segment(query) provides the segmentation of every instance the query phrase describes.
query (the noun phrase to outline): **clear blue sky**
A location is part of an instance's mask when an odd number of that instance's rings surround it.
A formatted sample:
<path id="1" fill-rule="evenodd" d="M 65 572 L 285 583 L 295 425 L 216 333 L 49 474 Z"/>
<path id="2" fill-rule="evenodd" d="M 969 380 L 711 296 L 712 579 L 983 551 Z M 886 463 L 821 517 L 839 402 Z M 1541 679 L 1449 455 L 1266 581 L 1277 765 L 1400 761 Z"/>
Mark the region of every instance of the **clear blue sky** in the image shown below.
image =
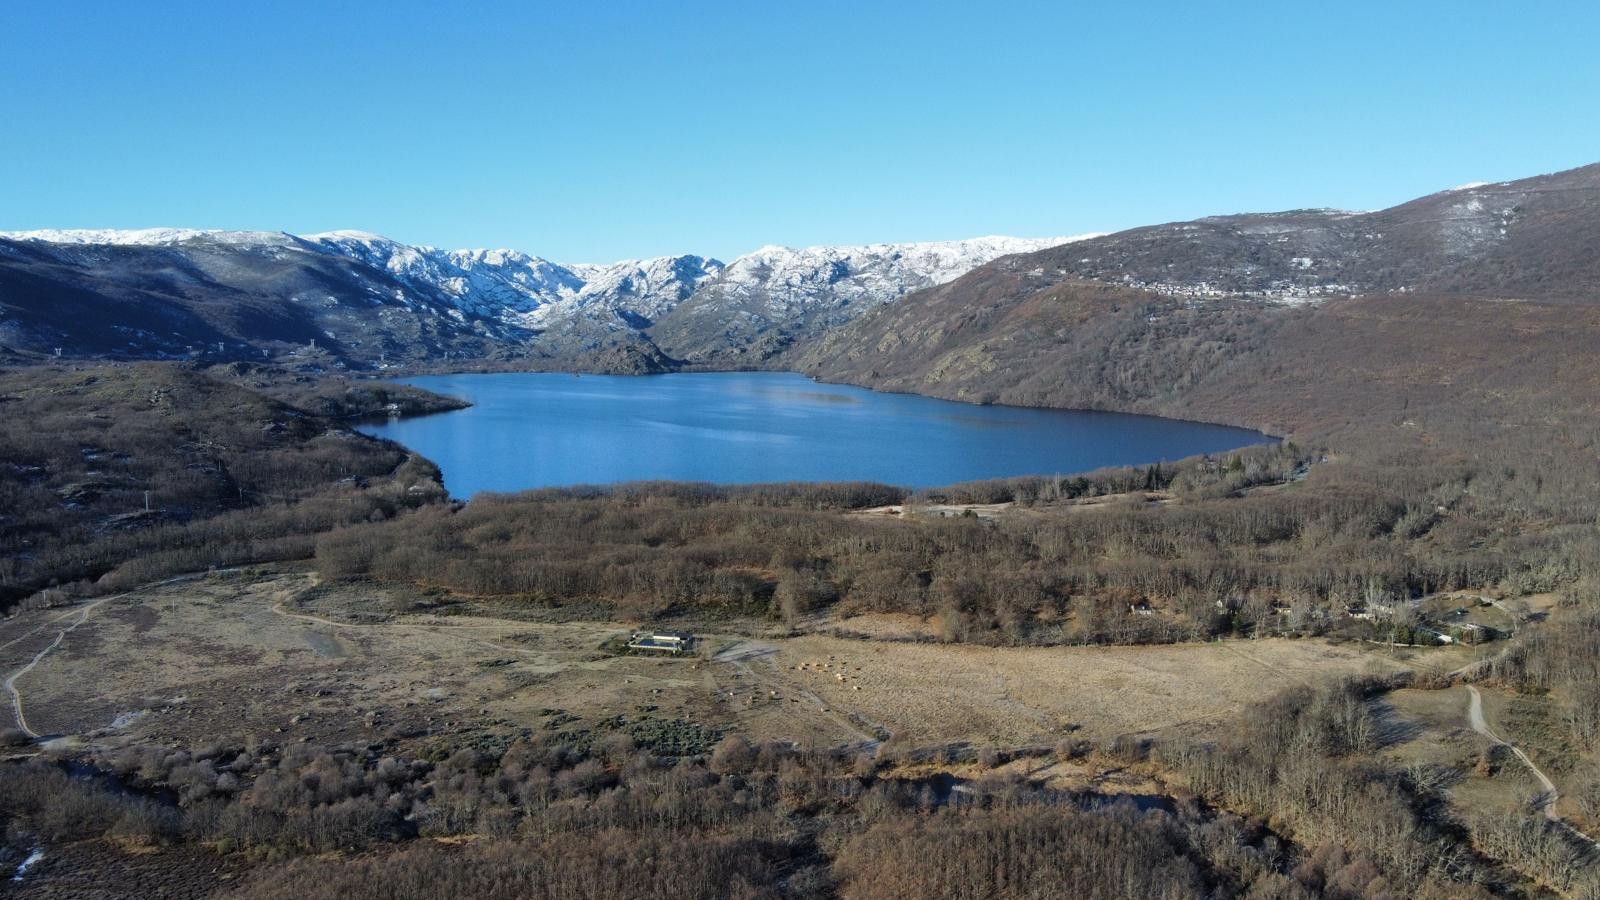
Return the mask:
<path id="1" fill-rule="evenodd" d="M 1377 208 L 1470 180 L 1501 180 L 1600 161 L 1600 4 L 1473 2 L 1109 4 L 649 3 L 410 3 L 134 3 L 13 0 L 0 8 L 0 228 L 178 226 L 314 231 L 353 227 L 438 246 L 509 246 L 567 262 L 693 251 L 728 258 L 765 243 L 806 244 L 954 238 L 992 233 L 1038 236 L 1107 230 L 1215 213 L 1311 206 Z"/>

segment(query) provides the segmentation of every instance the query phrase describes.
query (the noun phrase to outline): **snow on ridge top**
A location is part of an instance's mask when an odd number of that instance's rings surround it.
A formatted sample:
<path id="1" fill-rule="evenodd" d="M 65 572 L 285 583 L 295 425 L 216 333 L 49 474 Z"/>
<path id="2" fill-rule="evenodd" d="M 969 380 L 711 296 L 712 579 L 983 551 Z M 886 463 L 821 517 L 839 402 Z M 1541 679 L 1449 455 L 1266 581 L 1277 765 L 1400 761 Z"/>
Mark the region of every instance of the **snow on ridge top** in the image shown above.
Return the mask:
<path id="1" fill-rule="evenodd" d="M 194 240 L 202 240 L 235 245 L 285 245 L 298 240 L 312 243 L 349 241 L 370 244 L 396 244 L 387 238 L 366 231 L 346 230 L 296 236 L 282 231 L 262 231 L 156 227 L 133 229 L 45 229 L 21 231 L 0 231 L 0 237 L 18 240 L 29 240 L 60 244 L 137 246 L 168 246 Z"/>
<path id="2" fill-rule="evenodd" d="M 604 263 L 580 263 L 568 264 L 568 268 L 595 271 L 625 267 L 647 268 L 676 264 L 682 261 L 696 261 L 711 266 L 721 266 L 722 262 L 713 257 L 701 256 L 697 254 L 670 254 L 649 257 L 633 258 Z"/>
<path id="3" fill-rule="evenodd" d="M 841 255 L 878 254 L 886 252 L 923 252 L 934 253 L 942 250 L 957 251 L 965 249 L 999 251 L 996 255 L 1034 251 L 1104 236 L 1107 232 L 1093 232 L 1076 235 L 1040 238 L 1025 238 L 1001 235 L 989 235 L 964 239 L 904 242 L 888 242 L 851 245 L 816 245 L 799 248 L 769 243 L 737 258 L 734 263 L 746 258 L 796 254 L 814 255 L 823 254 Z"/>
<path id="4" fill-rule="evenodd" d="M 342 229 L 319 233 L 299 235 L 303 240 L 314 242 L 323 241 L 338 241 L 343 240 L 367 243 L 399 243 L 378 234 L 361 230 L 349 229 Z"/>
<path id="5" fill-rule="evenodd" d="M 824 310 L 824 315 L 843 322 L 846 309 L 857 310 L 892 301 L 911 291 L 950 282 L 972 270 L 1003 256 L 1037 251 L 1098 236 L 1082 235 L 1065 237 L 1029 238 L 990 236 L 962 240 L 874 244 L 855 246 L 822 246 L 799 249 L 768 245 L 730 262 L 708 286 L 709 297 L 765 307 L 776 319 Z"/>
<path id="6" fill-rule="evenodd" d="M 712 258 L 686 254 L 626 260 L 600 265 L 564 265 L 512 249 L 443 249 L 402 243 L 365 230 L 338 230 L 300 235 L 277 232 L 235 232 L 188 229 L 22 231 L 8 236 L 76 245 L 121 244 L 203 250 L 207 243 L 278 255 L 301 253 L 347 259 L 377 269 L 398 282 L 406 296 L 447 304 L 460 312 L 520 327 L 539 327 L 578 318 L 637 328 L 658 320 L 704 290 L 712 311 L 726 298 L 758 303 L 782 316 L 804 316 L 819 308 L 841 322 L 848 311 L 891 301 L 912 290 L 947 282 L 998 257 L 1044 249 L 1098 235 L 1040 238 L 989 236 L 960 240 L 791 248 L 769 244 L 728 264 Z"/>
<path id="7" fill-rule="evenodd" d="M 978 266 L 1003 256 L 1046 249 L 1098 235 L 1084 235 L 1069 237 L 1043 238 L 1022 238 L 991 236 L 963 240 L 873 244 L 853 246 L 816 246 L 800 250 L 771 244 L 731 261 L 723 271 L 724 278 L 733 283 L 747 285 L 765 284 L 804 292 L 833 291 L 842 280 L 856 280 L 859 291 L 890 299 L 914 288 L 947 282 Z"/>
<path id="8" fill-rule="evenodd" d="M 1454 192 L 1479 188 L 1489 186 L 1491 182 L 1481 181 L 1473 181 L 1448 189 L 1447 192 Z"/>
<path id="9" fill-rule="evenodd" d="M 916 289 L 946 283 L 998 257 L 1040 250 L 1098 235 L 1036 238 L 989 236 L 959 240 L 793 248 L 768 245 L 728 263 L 694 254 L 666 255 L 601 264 L 561 264 L 509 248 L 446 249 L 404 243 L 362 230 L 337 230 L 300 235 L 277 232 L 231 232 L 188 229 L 23 231 L 9 235 L 69 245 L 51 252 L 87 265 L 97 265 L 108 252 L 89 245 L 120 244 L 161 248 L 157 254 L 192 254 L 203 267 L 216 261 L 210 258 L 235 254 L 246 271 L 262 257 L 313 267 L 368 293 L 376 301 L 483 326 L 534 341 L 540 334 L 583 335 L 641 332 L 658 324 L 690 334 L 738 327 L 811 329 L 831 327 Z"/>
<path id="10" fill-rule="evenodd" d="M 283 244 L 293 241 L 293 237 L 283 232 L 179 228 L 144 228 L 140 229 L 46 229 L 19 231 L 0 231 L 0 238 L 36 241 L 61 244 L 139 246 L 164 246 L 200 239 L 223 243 L 244 245 Z"/>
<path id="11" fill-rule="evenodd" d="M 488 261 L 523 260 L 536 258 L 522 251 L 509 248 L 464 248 L 446 251 L 447 255 L 456 258 L 479 261 Z"/>
<path id="12" fill-rule="evenodd" d="M 359 244 L 395 252 L 405 250 L 427 253 L 439 252 L 455 261 L 496 265 L 548 264 L 587 276 L 622 268 L 650 270 L 690 258 L 689 254 L 667 255 L 597 264 L 560 264 L 511 248 L 484 248 L 438 251 L 427 245 L 408 245 L 369 231 L 349 229 L 294 235 L 280 231 L 252 231 L 182 228 L 144 228 L 140 229 L 51 229 L 0 231 L 0 238 L 69 244 L 136 245 L 162 246 L 200 239 L 239 245 L 282 245 L 298 240 L 313 244 Z M 968 254 L 989 257 L 1036 250 L 1096 237 L 1104 233 L 1044 238 L 1023 238 L 995 235 L 956 240 L 846 245 L 819 245 L 800 248 L 769 244 L 736 259 L 806 256 L 844 257 L 898 253 L 964 257 Z M 694 257 L 713 269 L 724 265 L 709 257 Z"/>

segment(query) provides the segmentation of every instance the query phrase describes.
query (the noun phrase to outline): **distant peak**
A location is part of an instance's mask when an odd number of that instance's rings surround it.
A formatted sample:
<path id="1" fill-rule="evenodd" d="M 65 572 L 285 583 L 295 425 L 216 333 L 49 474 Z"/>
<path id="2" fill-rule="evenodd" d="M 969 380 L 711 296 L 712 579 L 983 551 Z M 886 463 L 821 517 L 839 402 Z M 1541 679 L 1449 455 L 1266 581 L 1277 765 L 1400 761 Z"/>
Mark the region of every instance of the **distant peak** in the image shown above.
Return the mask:
<path id="1" fill-rule="evenodd" d="M 469 248 L 446 251 L 447 255 L 453 258 L 488 262 L 496 264 L 502 264 L 509 261 L 524 262 L 546 262 L 540 258 L 516 249 L 504 248 Z"/>
<path id="2" fill-rule="evenodd" d="M 396 243 L 385 237 L 368 231 L 347 229 L 311 234 L 299 235 L 302 239 L 315 242 L 325 240 L 335 241 L 340 240 L 347 240 L 368 243 Z"/>

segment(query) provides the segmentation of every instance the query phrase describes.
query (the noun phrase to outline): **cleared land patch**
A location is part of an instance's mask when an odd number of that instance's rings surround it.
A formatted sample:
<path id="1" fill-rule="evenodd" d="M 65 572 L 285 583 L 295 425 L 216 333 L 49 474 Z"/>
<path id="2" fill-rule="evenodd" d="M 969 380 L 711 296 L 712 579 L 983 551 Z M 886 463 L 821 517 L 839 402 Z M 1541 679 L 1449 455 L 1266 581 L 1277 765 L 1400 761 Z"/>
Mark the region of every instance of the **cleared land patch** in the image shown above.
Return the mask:
<path id="1" fill-rule="evenodd" d="M 229 573 L 138 590 L 103 603 L 16 683 L 30 723 L 39 733 L 112 743 L 125 740 L 196 741 L 232 734 L 279 735 L 283 740 L 384 741 L 423 747 L 448 735 L 492 746 L 539 730 L 564 733 L 580 743 L 613 731 L 687 748 L 725 731 L 819 746 L 890 741 L 901 747 L 960 741 L 980 744 L 1052 743 L 1067 735 L 1100 740 L 1121 734 L 1202 733 L 1279 686 L 1351 675 L 1451 666 L 1460 650 L 1402 654 L 1358 643 L 1273 639 L 1150 646 L 1007 648 L 851 639 L 815 634 L 792 637 L 700 632 L 701 655 L 687 659 L 617 655 L 602 649 L 629 631 L 622 623 L 559 620 L 543 609 L 506 609 L 505 618 L 477 606 L 409 589 L 344 583 L 323 585 L 312 572 Z M 62 609 L 21 613 L 0 628 L 0 666 L 7 675 L 23 667 L 58 634 Z"/>
<path id="2" fill-rule="evenodd" d="M 627 632 L 625 625 L 587 622 L 533 622 L 442 612 L 418 592 L 357 585 L 320 586 L 309 572 L 279 572 L 257 575 L 227 575 L 133 592 L 106 602 L 17 682 L 29 722 L 38 733 L 106 742 L 129 740 L 198 742 L 224 735 L 270 735 L 323 742 L 388 740 L 414 745 L 471 732 L 491 744 L 539 730 L 571 732 L 577 741 L 595 727 L 656 735 L 670 722 L 702 723 L 714 729 L 731 725 L 739 718 L 727 695 L 734 671 L 702 661 L 621 656 L 601 652 L 601 644 Z M 20 613 L 0 629 L 0 671 L 15 673 L 56 637 L 61 610 Z M 832 740 L 845 737 L 825 716 L 812 728 L 803 709 L 789 714 L 791 730 Z"/>
<path id="3" fill-rule="evenodd" d="M 1359 645 L 1335 645 L 1319 640 L 1273 640 L 1123 647 L 990 648 L 965 645 L 871 642 L 812 635 L 776 643 L 775 676 L 813 692 L 826 702 L 888 729 L 898 742 L 915 744 L 958 739 L 984 743 L 1025 743 L 1054 740 L 1069 732 L 1096 738 L 1183 730 L 1197 733 L 1232 716 L 1250 702 L 1291 681 L 1320 681 L 1344 675 L 1397 671 L 1410 666 Z"/>

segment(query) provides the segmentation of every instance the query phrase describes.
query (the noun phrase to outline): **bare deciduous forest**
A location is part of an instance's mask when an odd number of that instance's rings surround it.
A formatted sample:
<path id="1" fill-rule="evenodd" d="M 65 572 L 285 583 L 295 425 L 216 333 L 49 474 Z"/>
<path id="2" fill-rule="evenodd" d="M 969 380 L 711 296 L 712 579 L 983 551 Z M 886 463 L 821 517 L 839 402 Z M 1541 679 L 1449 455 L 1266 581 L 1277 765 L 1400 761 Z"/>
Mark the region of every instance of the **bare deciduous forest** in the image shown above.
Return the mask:
<path id="1" fill-rule="evenodd" d="M 167 576 L 244 563 L 303 558 L 311 552 L 314 534 L 337 525 L 382 518 L 444 497 L 435 466 L 401 448 L 357 434 L 339 420 L 350 414 L 374 412 L 389 402 L 419 403 L 416 390 L 360 388 L 329 379 L 316 383 L 263 373 L 249 389 L 207 374 L 167 364 L 21 369 L 0 374 L 0 605 L 9 606 L 27 598 L 46 604 L 72 596 L 113 591 Z M 291 403 L 324 409 L 316 414 Z"/>
<path id="2" fill-rule="evenodd" d="M 1539 871 L 1563 892 L 1588 897 L 1600 884 L 1579 847 L 1554 829 L 1529 825 L 1514 811 L 1468 825 L 1439 819 L 1437 790 L 1408 773 L 1383 771 L 1361 757 L 1381 738 L 1367 699 L 1394 685 L 1354 681 L 1317 691 L 1290 690 L 1249 711 L 1241 731 L 1223 744 L 1113 742 L 1098 750 L 1070 745 L 1029 752 L 1066 759 L 1095 751 L 1133 766 L 1157 765 L 1180 776 L 1193 792 L 1170 798 L 1110 797 L 1042 789 L 1011 773 L 961 781 L 907 776 L 893 755 L 856 751 L 804 751 L 728 737 L 708 757 L 660 757 L 618 738 L 586 753 L 543 737 L 517 743 L 497 755 L 465 748 L 435 761 L 389 755 L 373 748 L 221 742 L 197 749 L 134 747 L 92 754 L 70 766 L 40 761 L 5 766 L 0 807 L 14 828 L 53 844 L 103 839 L 117 846 L 171 852 L 191 846 L 255 860 L 239 893 L 248 897 L 435 896 L 525 897 L 728 896 L 955 897 L 1052 894 L 1063 889 L 1074 896 L 1488 897 L 1514 886 L 1487 849 Z"/>
<path id="3" fill-rule="evenodd" d="M 889 488 L 773 486 L 754 489 L 654 484 L 481 498 L 459 509 L 443 507 L 377 525 L 330 532 L 318 541 L 319 570 L 336 577 L 374 577 L 546 604 L 583 604 L 638 620 L 703 612 L 764 614 L 796 624 L 813 613 L 898 612 L 937 617 L 949 639 L 990 643 L 1067 643 L 1169 641 L 1253 633 L 1326 633 L 1347 606 L 1505 582 L 1529 593 L 1567 586 L 1596 558 L 1592 530 L 1578 523 L 1528 534 L 1495 533 L 1482 493 L 1508 487 L 1496 476 L 1449 468 L 1392 471 L 1350 463 L 1312 466 L 1309 454 L 1286 444 L 1172 466 L 959 486 L 905 499 Z M 915 514 L 918 502 L 1014 504 L 993 519 Z M 904 500 L 911 513 L 892 521 L 849 512 Z M 1112 495 L 1118 499 L 1091 510 L 1071 505 L 1078 499 Z M 1144 603 L 1167 613 L 1160 618 L 1132 616 L 1128 608 Z M 1289 483 L 1305 466 L 1311 473 L 1291 491 L 1264 489 Z M 1153 490 L 1173 500 L 1146 500 Z"/>

